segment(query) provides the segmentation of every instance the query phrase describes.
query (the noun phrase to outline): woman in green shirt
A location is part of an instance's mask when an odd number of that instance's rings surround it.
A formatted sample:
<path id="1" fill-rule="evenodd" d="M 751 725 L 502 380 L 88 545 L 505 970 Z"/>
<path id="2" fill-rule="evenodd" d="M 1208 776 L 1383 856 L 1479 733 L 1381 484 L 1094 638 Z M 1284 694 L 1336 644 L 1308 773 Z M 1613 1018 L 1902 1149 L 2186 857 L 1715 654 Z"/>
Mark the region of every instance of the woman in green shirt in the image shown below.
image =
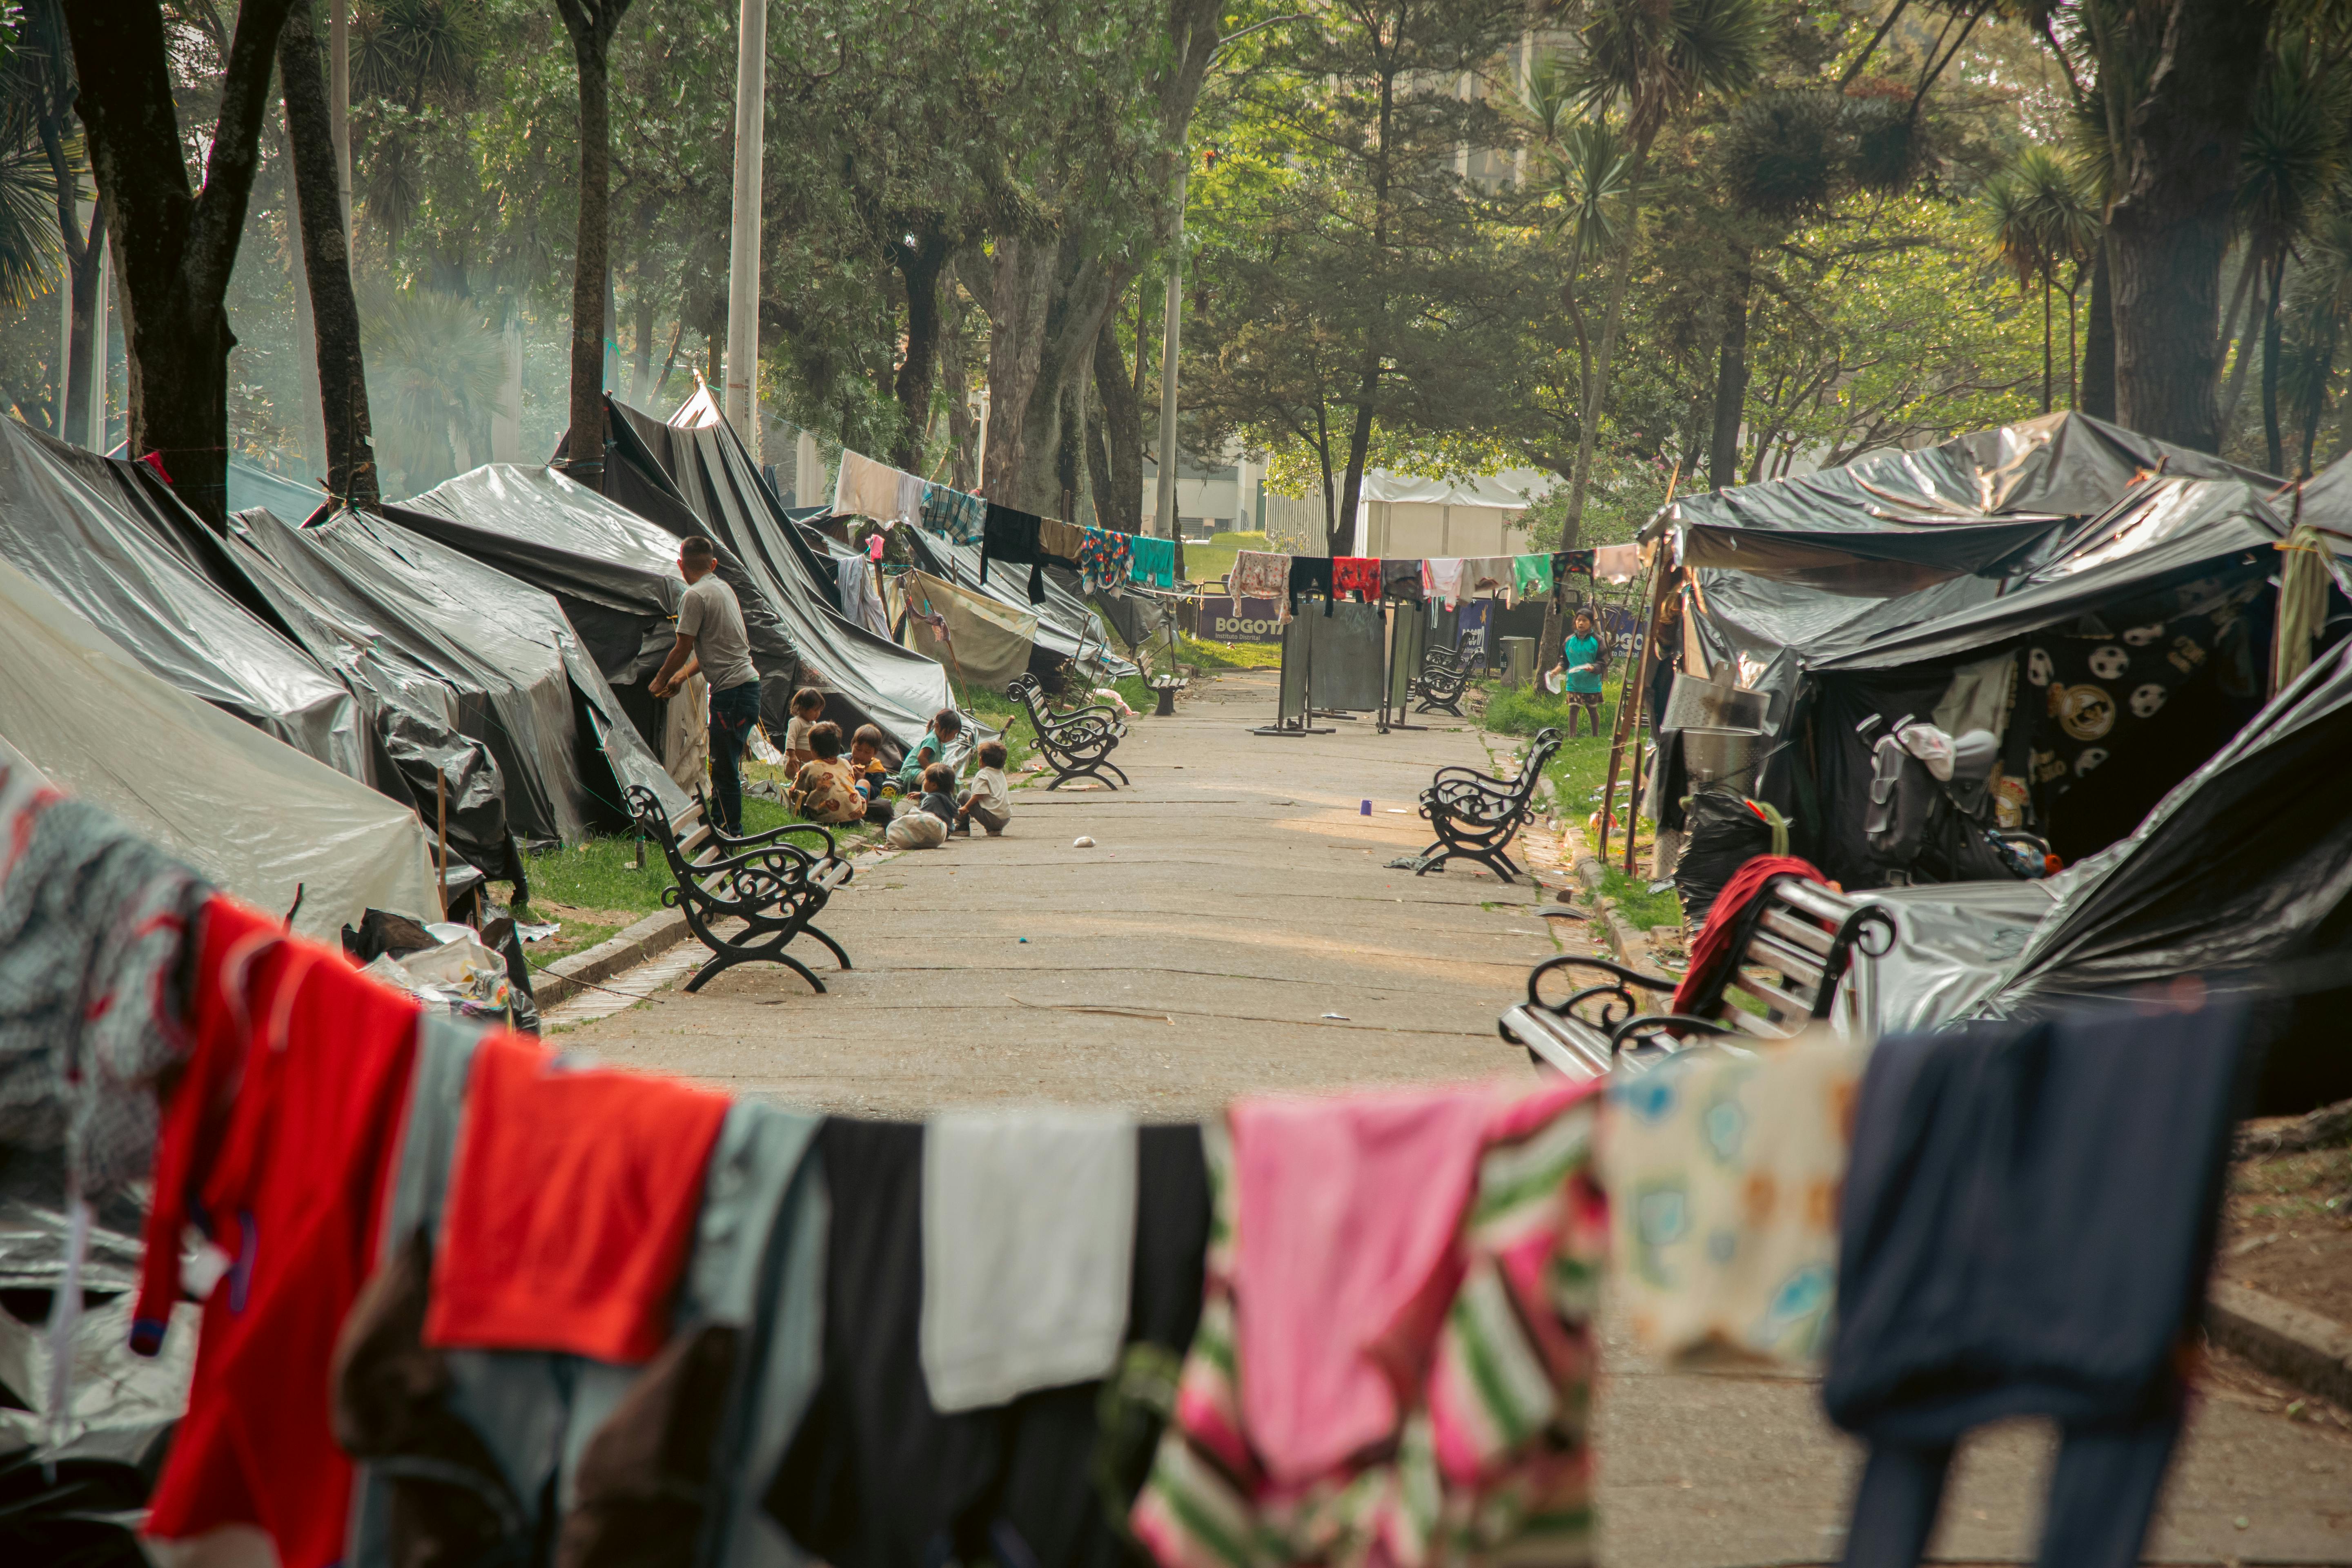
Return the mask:
<path id="1" fill-rule="evenodd" d="M 1581 712 L 1588 716 L 1591 735 L 1599 736 L 1602 697 L 1601 680 L 1608 653 L 1589 611 L 1578 611 L 1573 619 L 1570 633 L 1563 641 L 1561 660 L 1553 672 L 1560 680 L 1559 689 L 1570 703 L 1568 733 L 1572 739 L 1577 732 L 1577 715 Z"/>

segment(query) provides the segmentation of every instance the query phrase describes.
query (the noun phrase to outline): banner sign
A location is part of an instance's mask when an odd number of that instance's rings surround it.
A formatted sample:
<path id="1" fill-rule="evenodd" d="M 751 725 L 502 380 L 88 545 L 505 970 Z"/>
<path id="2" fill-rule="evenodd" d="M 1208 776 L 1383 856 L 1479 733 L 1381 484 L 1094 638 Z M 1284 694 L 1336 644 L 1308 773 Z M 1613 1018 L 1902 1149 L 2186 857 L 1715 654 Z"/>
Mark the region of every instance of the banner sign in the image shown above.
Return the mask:
<path id="1" fill-rule="evenodd" d="M 1235 602 L 1230 595 L 1209 595 L 1200 600 L 1200 637 L 1208 640 L 1229 643 L 1273 643 L 1281 641 L 1284 604 L 1280 599 L 1244 597 L 1239 601 L 1239 613 L 1235 614 Z"/>

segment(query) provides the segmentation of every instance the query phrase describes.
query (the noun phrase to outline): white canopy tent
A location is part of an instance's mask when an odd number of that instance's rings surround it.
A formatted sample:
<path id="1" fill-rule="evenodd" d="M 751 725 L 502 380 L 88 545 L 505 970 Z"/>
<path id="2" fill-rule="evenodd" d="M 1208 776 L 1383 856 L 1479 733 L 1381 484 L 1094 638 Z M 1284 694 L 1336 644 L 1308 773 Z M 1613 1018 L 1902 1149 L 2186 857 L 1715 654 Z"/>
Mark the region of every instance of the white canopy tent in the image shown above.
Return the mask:
<path id="1" fill-rule="evenodd" d="M 1515 555 L 1530 551 L 1531 527 L 1525 515 L 1529 505 L 1558 482 L 1557 477 L 1540 469 L 1516 469 L 1467 480 L 1430 479 L 1377 469 L 1367 474 L 1357 519 L 1355 554 L 1396 558 Z"/>
<path id="2" fill-rule="evenodd" d="M 296 931 L 331 941 L 370 906 L 435 919 L 441 910 L 426 835 L 415 814 L 381 794 L 155 677 L 17 567 L 0 559 L 0 752 L 19 754 L 58 788 L 100 805 L 224 889 L 266 910 L 286 911 L 302 890 Z"/>

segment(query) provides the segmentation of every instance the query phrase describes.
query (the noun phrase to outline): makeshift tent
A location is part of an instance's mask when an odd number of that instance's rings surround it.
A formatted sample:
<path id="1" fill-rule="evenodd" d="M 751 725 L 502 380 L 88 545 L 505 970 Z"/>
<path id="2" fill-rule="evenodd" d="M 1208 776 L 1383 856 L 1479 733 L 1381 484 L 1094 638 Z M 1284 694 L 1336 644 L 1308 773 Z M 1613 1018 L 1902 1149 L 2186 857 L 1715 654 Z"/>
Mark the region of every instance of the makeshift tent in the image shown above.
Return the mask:
<path id="1" fill-rule="evenodd" d="M 660 753 L 670 713 L 646 689 L 676 641 L 676 621 L 685 587 L 677 562 L 678 539 L 626 508 L 549 469 L 492 464 L 468 472 L 385 512 L 404 526 L 553 595 L 650 749 Z M 681 706 L 689 700 L 683 692 L 667 702 Z"/>
<path id="2" fill-rule="evenodd" d="M 1099 663 L 1107 679 L 1118 679 L 1138 673 L 1134 664 L 1111 651 L 1108 633 L 1087 601 L 1059 580 L 1067 574 L 1057 568 L 1045 572 L 1046 600 L 1032 606 L 1015 574 L 1000 574 L 984 584 L 981 579 L 979 547 L 960 545 L 945 536 L 917 528 L 903 530 L 918 566 L 969 593 L 985 595 L 1018 614 L 1033 614 L 1037 628 L 1030 671 L 1043 676 L 1066 660 Z"/>
<path id="3" fill-rule="evenodd" d="M 260 510 L 233 519 L 231 540 L 263 558 L 364 637 L 387 644 L 457 690 L 460 730 L 489 746 L 506 783 L 508 819 L 519 837 L 576 842 L 592 826 L 625 826 L 622 788 L 637 784 L 652 789 L 675 817 L 688 803 L 641 740 L 552 596 L 386 519 L 343 510 L 298 530 Z"/>
<path id="4" fill-rule="evenodd" d="M 246 460 L 232 457 L 228 465 L 226 487 L 228 509 L 232 513 L 261 507 L 281 518 L 299 524 L 331 501 L 329 496 L 314 485 L 271 472 Z"/>
<path id="5" fill-rule="evenodd" d="M 607 437 L 601 485 L 607 497 L 678 537 L 702 533 L 720 550 L 720 572 L 743 605 L 761 676 L 762 721 L 779 735 L 788 721 L 791 690 L 811 684 L 828 692 L 827 714 L 847 728 L 872 721 L 901 751 L 917 743 L 933 714 L 954 700 L 942 668 L 841 616 L 835 575 L 798 531 L 754 469 L 748 453 L 706 394 L 698 393 L 666 424 L 607 398 Z"/>
<path id="6" fill-rule="evenodd" d="M 1533 500 L 1558 482 L 1556 476 L 1531 469 L 1466 480 L 1430 479 L 1376 469 L 1366 474 L 1353 536 L 1357 554 L 1402 558 L 1514 555 L 1531 551 L 1530 523 L 1525 515 Z"/>
<path id="7" fill-rule="evenodd" d="M 158 678 L 13 564 L 0 560 L 0 737 L 58 786 L 102 805 L 228 890 L 267 910 L 293 910 L 296 931 L 329 940 L 372 906 L 435 919 L 440 911 L 427 837 L 413 812 Z"/>
<path id="8" fill-rule="evenodd" d="M 351 693 L 273 627 L 226 594 L 166 545 L 146 511 L 177 504 L 167 491 L 151 496 L 116 473 L 113 461 L 53 440 L 11 419 L 0 420 L 0 552 L 105 634 L 151 672 L 187 693 L 208 701 L 349 776 L 370 781 L 360 710 Z"/>
<path id="9" fill-rule="evenodd" d="M 901 618 L 906 646 L 937 661 L 969 686 L 999 692 L 1029 669 L 1038 621 L 1034 615 L 1013 610 L 987 596 L 968 591 L 922 571 L 908 571 L 892 584 L 893 613 Z"/>

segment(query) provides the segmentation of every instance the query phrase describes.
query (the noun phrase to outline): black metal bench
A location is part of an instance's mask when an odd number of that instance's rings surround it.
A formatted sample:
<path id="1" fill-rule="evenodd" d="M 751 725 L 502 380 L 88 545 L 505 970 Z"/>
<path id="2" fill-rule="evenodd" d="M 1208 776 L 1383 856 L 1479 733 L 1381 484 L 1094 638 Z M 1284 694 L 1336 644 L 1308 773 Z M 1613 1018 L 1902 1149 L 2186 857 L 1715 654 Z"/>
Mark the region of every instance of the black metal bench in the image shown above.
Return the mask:
<path id="1" fill-rule="evenodd" d="M 783 949 L 803 932 L 830 951 L 845 972 L 853 966 L 842 945 L 812 923 L 835 890 L 851 880 L 853 868 L 836 855 L 832 833 L 821 825 L 800 823 L 747 837 L 726 836 L 707 822 L 695 856 L 690 858 L 656 797 L 644 786 L 630 786 L 625 798 L 642 834 L 661 847 L 674 881 L 661 895 L 665 906 L 679 910 L 696 938 L 714 954 L 682 988 L 692 994 L 713 976 L 741 963 L 770 962 L 790 967 L 822 994 L 826 987 L 811 970 Z M 821 852 L 785 841 L 798 836 L 813 836 L 822 846 Z M 721 935 L 718 924 L 740 919 L 744 928 L 731 935 Z"/>
<path id="2" fill-rule="evenodd" d="M 1423 713 L 1444 711 L 1458 717 L 1464 716 L 1460 705 L 1472 672 L 1472 666 L 1458 650 L 1432 647 L 1424 651 L 1421 668 L 1412 684 L 1418 705 L 1416 711 Z"/>
<path id="3" fill-rule="evenodd" d="M 1507 883 L 1525 871 L 1509 858 L 1506 849 L 1527 818 L 1544 768 L 1563 741 L 1560 730 L 1548 727 L 1536 736 L 1516 780 L 1504 781 L 1463 766 L 1442 767 L 1422 794 L 1419 815 L 1430 821 L 1437 838 L 1413 860 L 1416 875 L 1424 875 L 1460 857 L 1486 865 Z"/>
<path id="4" fill-rule="evenodd" d="M 1737 960 L 1725 964 L 1689 1014 L 1647 1010 L 1637 992 L 1672 994 L 1678 983 L 1648 975 L 1605 959 L 1564 955 L 1538 963 L 1528 978 L 1527 999 L 1502 1013 L 1496 1026 L 1504 1040 L 1525 1047 L 1535 1062 L 1582 1079 L 1618 1070 L 1640 1071 L 1689 1044 L 1734 1037 L 1763 1041 L 1789 1038 L 1827 1016 L 1856 950 L 1872 956 L 1885 951 L 1895 931 L 1887 912 L 1798 877 L 1774 878 L 1745 909 L 1733 936 Z M 1541 994 L 1547 976 L 1590 970 L 1601 977 L 1555 1002 Z"/>
<path id="5" fill-rule="evenodd" d="M 1024 674 L 1008 684 L 1007 695 L 1024 706 L 1035 731 L 1039 751 L 1056 774 L 1048 790 L 1078 777 L 1095 777 L 1108 787 L 1117 788 L 1101 773 L 1105 769 L 1117 775 L 1120 784 L 1131 783 L 1124 772 L 1108 759 L 1126 734 L 1126 725 L 1114 709 L 1098 703 L 1057 714 L 1049 710 L 1042 686 L 1034 676 Z"/>

